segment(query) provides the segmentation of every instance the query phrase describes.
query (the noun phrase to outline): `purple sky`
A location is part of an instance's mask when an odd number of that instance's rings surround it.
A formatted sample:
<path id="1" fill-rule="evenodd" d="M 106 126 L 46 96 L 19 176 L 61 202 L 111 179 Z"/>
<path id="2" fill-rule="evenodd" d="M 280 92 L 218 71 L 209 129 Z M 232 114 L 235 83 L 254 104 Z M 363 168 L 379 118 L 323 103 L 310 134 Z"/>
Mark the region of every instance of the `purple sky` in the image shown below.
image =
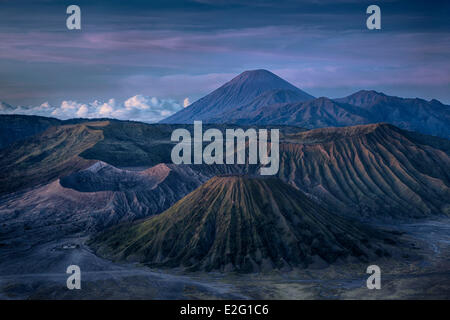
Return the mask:
<path id="1" fill-rule="evenodd" d="M 435 98 L 450 104 L 450 13 L 448 1 L 378 1 L 382 14 L 382 31 L 370 31 L 365 28 L 366 7 L 373 2 L 351 0 L 329 1 L 302 0 L 298 1 L 179 1 L 49 1 L 16 1 L 2 0 L 0 6 L 0 100 L 14 106 L 21 105 L 34 108 L 19 108 L 18 112 L 57 116 L 63 118 L 75 116 L 111 116 L 155 121 L 182 108 L 186 98 L 192 102 L 216 88 L 244 70 L 261 68 L 270 70 L 311 94 L 317 96 L 341 97 L 362 89 L 374 89 L 388 94 L 408 97 Z M 82 31 L 68 31 L 65 26 L 65 9 L 70 4 L 79 4 L 82 12 Z"/>

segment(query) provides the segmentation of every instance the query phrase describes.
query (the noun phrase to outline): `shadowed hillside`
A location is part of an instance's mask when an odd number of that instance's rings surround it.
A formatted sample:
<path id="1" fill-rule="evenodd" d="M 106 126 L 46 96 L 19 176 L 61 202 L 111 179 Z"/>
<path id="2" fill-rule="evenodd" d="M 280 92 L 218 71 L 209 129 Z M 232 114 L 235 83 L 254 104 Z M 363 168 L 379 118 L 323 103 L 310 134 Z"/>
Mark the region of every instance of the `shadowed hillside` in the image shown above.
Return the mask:
<path id="1" fill-rule="evenodd" d="M 280 147 L 281 164 L 278 176 L 289 183 L 319 199 L 329 208 L 339 208 L 338 211 L 366 218 L 385 217 L 424 217 L 436 214 L 450 214 L 450 159 L 448 151 L 450 144 L 448 140 L 410 133 L 386 124 L 376 124 L 363 126 L 316 129 L 296 134 L 287 139 L 291 143 L 283 143 Z"/>
<path id="2" fill-rule="evenodd" d="M 55 118 L 39 116 L 16 114 L 0 114 L 0 149 L 5 148 L 17 141 L 23 141 L 29 138 L 44 132 L 44 131 L 53 126 L 72 125 L 86 123 L 92 123 L 110 121 L 116 121 L 106 118 L 90 119 L 80 118 L 64 120 L 60 120 Z M 2 110 L 2 104 L 0 101 L 0 113 Z"/>
<path id="3" fill-rule="evenodd" d="M 339 127 L 373 123 L 386 122 L 407 130 L 413 130 L 446 138 L 450 138 L 450 106 L 442 104 L 436 100 L 430 101 L 419 99 L 406 99 L 388 96 L 372 91 L 361 91 L 348 97 L 334 100 L 323 97 L 304 102 L 275 103 L 261 105 L 257 108 L 236 108 L 212 118 L 211 123 L 255 124 L 290 125 L 308 128 L 318 128 L 335 126 Z"/>
<path id="4" fill-rule="evenodd" d="M 79 157 L 80 153 L 96 144 L 99 140 L 103 139 L 102 131 L 95 128 L 95 125 L 101 126 L 109 124 L 105 122 L 103 123 L 95 123 L 90 127 L 83 124 L 79 125 L 69 125 L 54 127 L 50 128 L 41 134 L 30 138 L 21 143 L 19 141 L 0 151 L 0 166 L 2 170 L 0 173 L 0 194 L 10 193 L 21 189 L 44 184 L 75 171 L 87 167 L 94 162 Z"/>
<path id="5" fill-rule="evenodd" d="M 37 116 L 17 115 L 0 115 L 0 149 L 5 147 L 16 141 L 24 140 L 24 139 L 29 137 L 40 133 L 44 131 L 50 127 L 59 125 L 63 122 L 54 118 L 50 118 Z"/>

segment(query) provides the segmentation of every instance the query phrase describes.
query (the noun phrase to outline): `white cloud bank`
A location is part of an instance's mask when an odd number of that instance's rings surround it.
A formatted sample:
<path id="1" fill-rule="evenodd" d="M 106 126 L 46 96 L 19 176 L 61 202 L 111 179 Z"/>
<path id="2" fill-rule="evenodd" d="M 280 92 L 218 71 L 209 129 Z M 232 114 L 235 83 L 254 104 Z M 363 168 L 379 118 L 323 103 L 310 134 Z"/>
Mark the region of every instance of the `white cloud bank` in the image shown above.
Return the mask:
<path id="1" fill-rule="evenodd" d="M 121 103 L 117 103 L 115 99 L 110 99 L 106 102 L 96 100 L 90 103 L 81 103 L 69 100 L 62 102 L 60 106 L 53 106 L 46 102 L 38 106 L 19 106 L 15 107 L 4 104 L 5 107 L 0 107 L 0 114 L 21 114 L 54 117 L 61 119 L 80 118 L 113 118 L 123 120 L 131 120 L 149 122 L 157 122 L 173 114 L 184 107 L 182 104 L 172 99 L 162 99 L 140 95 L 136 95 Z"/>

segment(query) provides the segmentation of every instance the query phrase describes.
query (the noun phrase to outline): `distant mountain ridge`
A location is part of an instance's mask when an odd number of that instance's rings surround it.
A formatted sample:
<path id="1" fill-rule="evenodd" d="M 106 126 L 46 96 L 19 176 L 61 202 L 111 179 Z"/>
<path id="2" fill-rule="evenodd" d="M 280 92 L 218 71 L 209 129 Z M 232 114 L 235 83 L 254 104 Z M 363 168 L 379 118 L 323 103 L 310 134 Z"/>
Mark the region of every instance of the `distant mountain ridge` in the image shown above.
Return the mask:
<path id="1" fill-rule="evenodd" d="M 0 149 L 5 147 L 16 141 L 22 140 L 40 133 L 44 131 L 50 127 L 62 124 L 62 121 L 55 118 L 50 118 L 38 116 L 18 115 L 0 115 Z M 0 103 L 0 111 L 3 111 L 2 103 Z"/>
<path id="2" fill-rule="evenodd" d="M 190 106 L 161 121 L 161 123 L 191 123 L 195 120 L 201 120 L 206 123 L 260 125 L 287 125 L 303 127 L 308 129 L 338 126 L 347 126 L 385 122 L 392 124 L 404 129 L 442 137 L 450 139 L 450 107 L 434 99 L 430 101 L 417 98 L 403 98 L 387 95 L 374 91 L 362 90 L 344 98 L 332 99 L 324 97 L 315 98 L 290 84 L 267 70 L 255 70 L 244 72 L 218 89 L 197 101 Z"/>
<path id="3" fill-rule="evenodd" d="M 368 112 L 369 116 L 367 120 L 372 123 L 381 122 L 388 122 L 406 130 L 417 131 L 427 134 L 435 135 L 447 138 L 450 138 L 450 106 L 446 105 L 435 99 L 428 101 L 418 98 L 402 98 L 394 96 L 389 96 L 379 92 L 363 90 L 344 98 L 334 100 L 338 103 L 343 103 L 358 107 Z"/>
<path id="4" fill-rule="evenodd" d="M 295 126 L 309 129 L 329 127 L 341 127 L 385 122 L 410 131 L 417 131 L 421 133 L 450 139 L 450 106 L 442 103 L 435 99 L 428 101 L 418 98 L 404 98 L 388 95 L 372 90 L 362 90 L 343 98 L 314 97 L 267 70 L 257 70 L 245 71 L 209 94 L 193 103 L 189 106 L 160 122 L 164 124 L 192 124 L 196 120 L 201 120 L 205 123 L 214 124 L 254 125 L 284 125 Z M 22 115 L 12 115 L 14 108 L 8 104 L 0 102 L 0 112 L 7 115 L 0 115 L 0 122 L 2 129 L 0 133 L 0 149 L 13 142 L 41 132 L 51 125 L 80 123 L 90 121 L 109 120 L 107 119 L 75 119 L 63 120 L 41 117 L 38 125 L 26 121 L 30 119 Z M 13 125 L 9 124 L 10 121 L 14 121 Z"/>
<path id="5" fill-rule="evenodd" d="M 57 118 L 34 115 L 16 114 L 0 114 L 0 149 L 7 147 L 15 142 L 18 142 L 42 133 L 51 127 L 65 125 L 71 125 L 85 123 L 92 123 L 104 121 L 115 121 L 114 119 L 106 118 L 97 118 L 93 119 L 83 118 L 75 118 L 64 120 L 57 119 Z M 128 121 L 132 123 L 137 121 Z M 11 110 L 15 110 L 12 106 Z M 2 111 L 1 107 L 0 111 Z"/>
<path id="6" fill-rule="evenodd" d="M 3 112 L 10 112 L 15 109 L 10 105 L 4 102 L 1 102 L 0 100 L 0 111 Z"/>

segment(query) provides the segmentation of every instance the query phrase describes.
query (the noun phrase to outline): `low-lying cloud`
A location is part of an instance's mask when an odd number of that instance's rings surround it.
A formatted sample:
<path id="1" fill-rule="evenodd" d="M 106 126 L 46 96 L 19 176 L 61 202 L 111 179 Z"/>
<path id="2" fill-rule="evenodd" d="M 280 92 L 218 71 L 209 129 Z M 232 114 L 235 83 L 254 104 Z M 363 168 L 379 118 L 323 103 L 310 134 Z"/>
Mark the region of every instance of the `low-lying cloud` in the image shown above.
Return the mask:
<path id="1" fill-rule="evenodd" d="M 62 101 L 59 106 L 55 106 L 46 102 L 38 106 L 12 106 L 5 104 L 1 104 L 0 114 L 16 114 L 35 115 L 59 118 L 59 119 L 82 118 L 113 118 L 123 120 L 132 120 L 148 122 L 157 122 L 173 114 L 184 107 L 178 101 L 171 99 L 163 99 L 140 95 L 136 95 L 119 104 L 114 98 L 107 101 L 100 101 L 96 100 L 89 103 L 81 103 L 76 101 L 68 100 Z"/>

